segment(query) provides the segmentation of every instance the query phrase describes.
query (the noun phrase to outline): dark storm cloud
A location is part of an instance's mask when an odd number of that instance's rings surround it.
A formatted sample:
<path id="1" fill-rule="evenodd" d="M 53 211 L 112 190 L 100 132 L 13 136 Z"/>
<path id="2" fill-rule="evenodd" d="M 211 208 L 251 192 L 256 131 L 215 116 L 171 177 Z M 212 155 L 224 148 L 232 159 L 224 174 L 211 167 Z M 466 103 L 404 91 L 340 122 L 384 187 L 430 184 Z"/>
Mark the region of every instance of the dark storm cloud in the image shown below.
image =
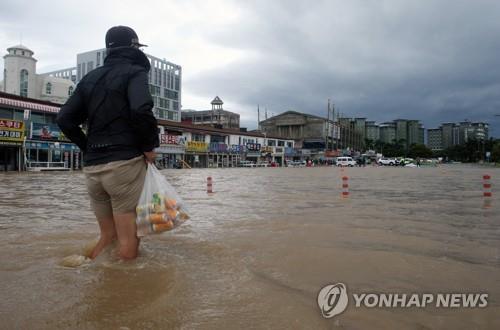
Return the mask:
<path id="1" fill-rule="evenodd" d="M 325 115 L 327 98 L 332 97 L 338 109 L 346 115 L 365 117 L 379 122 L 399 118 L 421 119 L 428 128 L 443 122 L 467 119 L 489 121 L 497 137 L 500 133 L 499 122 L 492 114 L 500 112 L 500 7 L 500 3 L 492 1 L 343 1 L 286 1 L 280 2 L 254 1 L 242 8 L 241 22 L 231 30 L 215 30 L 207 32 L 204 37 L 222 46 L 249 51 L 250 56 L 227 66 L 209 71 L 185 81 L 185 88 L 209 97 L 215 89 L 240 103 L 252 106 L 265 105 L 275 113 L 292 109 Z"/>

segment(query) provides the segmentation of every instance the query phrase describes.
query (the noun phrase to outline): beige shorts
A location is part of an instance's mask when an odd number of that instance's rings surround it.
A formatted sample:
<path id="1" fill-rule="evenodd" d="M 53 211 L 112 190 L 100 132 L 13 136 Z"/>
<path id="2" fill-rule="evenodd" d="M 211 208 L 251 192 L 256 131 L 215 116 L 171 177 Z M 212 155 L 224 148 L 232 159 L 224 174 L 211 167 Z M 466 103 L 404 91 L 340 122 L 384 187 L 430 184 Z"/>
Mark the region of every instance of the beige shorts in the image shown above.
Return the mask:
<path id="1" fill-rule="evenodd" d="M 141 156 L 128 160 L 109 162 L 111 163 L 89 166 L 85 166 L 83 170 L 86 178 L 86 183 L 93 211 L 98 218 L 112 217 L 113 213 L 120 214 L 134 212 L 138 203 L 143 188 L 147 167 L 144 156 Z"/>

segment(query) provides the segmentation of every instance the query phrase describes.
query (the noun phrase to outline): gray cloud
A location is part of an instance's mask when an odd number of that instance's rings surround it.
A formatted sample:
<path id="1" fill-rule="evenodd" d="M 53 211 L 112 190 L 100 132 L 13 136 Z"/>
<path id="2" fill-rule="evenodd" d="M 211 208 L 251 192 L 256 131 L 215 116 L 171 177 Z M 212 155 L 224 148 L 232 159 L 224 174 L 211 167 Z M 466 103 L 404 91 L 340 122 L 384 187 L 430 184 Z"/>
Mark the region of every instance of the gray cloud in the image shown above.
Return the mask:
<path id="1" fill-rule="evenodd" d="M 225 67 L 206 72 L 187 81 L 185 86 L 201 94 L 210 95 L 214 86 L 241 104 L 265 104 L 272 108 L 275 113 L 293 109 L 324 115 L 328 96 L 332 97 L 339 110 L 347 115 L 367 117 L 379 121 L 401 118 L 420 118 L 428 128 L 445 121 L 482 120 L 491 122 L 493 134 L 500 135 L 499 121 L 492 115 L 500 112 L 500 19 L 500 4 L 492 1 L 416 1 L 412 3 L 396 1 L 325 1 L 307 5 L 304 1 L 272 3 L 261 1 L 245 7 L 243 19 L 230 31 L 208 31 L 205 37 L 223 46 L 243 49 L 257 53 L 256 57 L 245 59 Z"/>
<path id="2" fill-rule="evenodd" d="M 0 5 L 0 43 L 4 48 L 18 43 L 21 32 L 25 44 L 34 50 L 39 61 L 40 72 L 74 65 L 78 52 L 102 47 L 104 33 L 111 25 L 126 24 L 133 26 L 150 46 L 147 50 L 156 56 L 166 58 L 183 66 L 183 106 L 192 107 L 190 96 L 210 101 L 216 93 L 234 110 L 242 113 L 243 124 L 255 128 L 257 103 L 276 114 L 291 109 L 325 115 L 327 98 L 332 98 L 338 110 L 349 116 L 364 117 L 381 122 L 398 118 L 420 118 L 429 129 L 443 122 L 467 119 L 490 122 L 493 135 L 500 136 L 500 118 L 492 115 L 500 112 L 500 2 L 492 1 L 429 0 L 411 1 L 386 0 L 254 1 L 220 0 L 212 5 L 196 0 L 188 2 L 154 1 L 146 5 L 130 1 L 85 2 L 55 1 L 48 4 L 21 0 L 4 0 Z M 221 58 L 221 65 L 205 70 L 193 70 L 184 60 L 194 53 L 199 54 L 201 64 L 205 57 Z M 217 54 L 206 54 L 207 47 L 192 48 L 198 40 L 220 47 Z M 239 19 L 231 25 L 213 23 L 233 15 L 233 7 L 239 12 Z M 243 56 L 227 64 L 225 49 L 240 51 Z"/>

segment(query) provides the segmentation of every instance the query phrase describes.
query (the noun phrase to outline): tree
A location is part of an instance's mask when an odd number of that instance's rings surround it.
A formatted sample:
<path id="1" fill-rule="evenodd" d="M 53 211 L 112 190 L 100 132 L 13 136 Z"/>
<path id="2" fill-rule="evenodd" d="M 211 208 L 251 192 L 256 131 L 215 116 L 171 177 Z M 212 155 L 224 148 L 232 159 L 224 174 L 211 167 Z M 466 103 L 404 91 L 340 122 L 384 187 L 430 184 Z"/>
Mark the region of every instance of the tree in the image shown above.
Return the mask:
<path id="1" fill-rule="evenodd" d="M 412 144 L 410 147 L 409 152 L 409 156 L 412 158 L 430 158 L 434 155 L 433 154 L 432 150 L 426 147 L 425 145 L 421 144 Z"/>
<path id="2" fill-rule="evenodd" d="M 500 140 L 498 140 L 493 144 L 491 154 L 491 159 L 493 162 L 497 162 L 500 163 Z"/>

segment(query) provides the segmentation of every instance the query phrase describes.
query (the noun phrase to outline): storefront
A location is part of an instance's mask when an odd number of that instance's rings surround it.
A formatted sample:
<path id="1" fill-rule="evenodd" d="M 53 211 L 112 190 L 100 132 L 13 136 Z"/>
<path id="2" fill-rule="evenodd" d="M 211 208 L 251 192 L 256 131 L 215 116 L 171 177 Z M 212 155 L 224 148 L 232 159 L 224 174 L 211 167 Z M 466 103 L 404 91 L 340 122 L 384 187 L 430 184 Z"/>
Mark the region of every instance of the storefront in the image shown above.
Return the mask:
<path id="1" fill-rule="evenodd" d="M 209 147 L 206 142 L 194 141 L 188 141 L 186 144 L 186 151 L 184 160 L 190 167 L 195 168 L 203 168 L 208 167 L 208 155 Z"/>
<path id="2" fill-rule="evenodd" d="M 246 146 L 246 151 L 245 160 L 255 162 L 253 163 L 258 163 L 260 160 L 262 154 L 261 153 L 261 144 L 257 143 L 247 143 Z"/>
<path id="3" fill-rule="evenodd" d="M 175 168 L 179 166 L 184 157 L 186 149 L 186 144 L 185 139 L 182 135 L 160 134 L 160 146 L 154 150 L 157 154 L 157 166 L 161 168 Z"/>
<path id="4" fill-rule="evenodd" d="M 25 146 L 25 158 L 27 170 L 54 169 L 81 169 L 82 165 L 82 153 L 78 147 L 70 142 L 60 130 L 58 126 L 54 124 L 49 124 L 31 123 L 30 132 L 30 139 L 27 140 Z"/>
<path id="5" fill-rule="evenodd" d="M 243 146 L 237 145 L 228 146 L 227 144 L 216 142 L 212 142 L 214 143 L 210 143 L 209 149 L 208 162 L 208 167 L 213 167 L 217 168 L 222 167 L 237 167 L 241 159 L 240 151 Z"/>
<path id="6" fill-rule="evenodd" d="M 0 118 L 0 171 L 13 171 L 22 169 L 22 147 L 24 139 L 24 123 L 20 121 Z"/>

